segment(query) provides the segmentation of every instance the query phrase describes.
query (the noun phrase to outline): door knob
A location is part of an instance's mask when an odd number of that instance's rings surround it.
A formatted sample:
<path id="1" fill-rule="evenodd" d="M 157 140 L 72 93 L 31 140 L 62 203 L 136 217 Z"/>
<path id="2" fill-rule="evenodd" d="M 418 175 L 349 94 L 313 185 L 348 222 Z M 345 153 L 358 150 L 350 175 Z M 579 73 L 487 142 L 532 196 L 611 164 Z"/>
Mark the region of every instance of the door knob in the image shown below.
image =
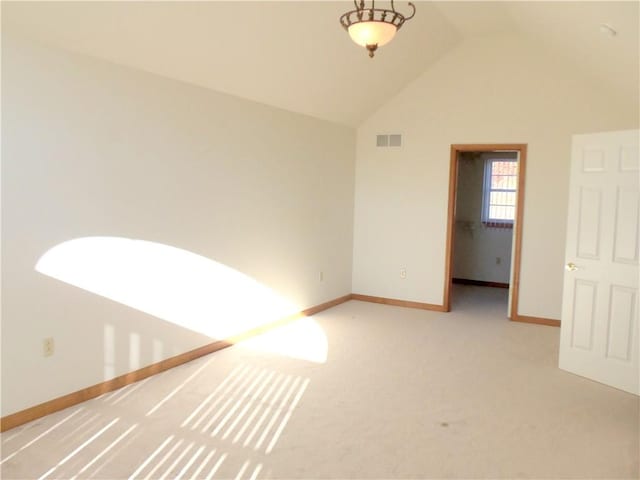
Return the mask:
<path id="1" fill-rule="evenodd" d="M 565 265 L 565 270 L 570 272 L 573 271 L 578 270 L 579 267 L 574 263 L 572 262 L 570 262 Z"/>

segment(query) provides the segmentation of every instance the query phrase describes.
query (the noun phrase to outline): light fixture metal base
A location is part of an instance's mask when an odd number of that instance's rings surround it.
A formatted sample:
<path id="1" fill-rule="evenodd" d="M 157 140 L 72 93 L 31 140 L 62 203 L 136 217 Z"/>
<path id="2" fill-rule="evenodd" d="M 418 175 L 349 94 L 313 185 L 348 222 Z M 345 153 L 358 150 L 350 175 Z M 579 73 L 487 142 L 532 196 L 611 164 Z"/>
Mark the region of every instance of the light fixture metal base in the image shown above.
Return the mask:
<path id="1" fill-rule="evenodd" d="M 351 26 L 362 23 L 378 23 L 390 25 L 394 27 L 397 32 L 406 22 L 415 16 L 416 9 L 414 3 L 408 2 L 412 12 L 408 15 L 403 14 L 395 9 L 394 1 L 390 0 L 390 9 L 380 8 L 376 8 L 375 0 L 371 0 L 371 7 L 365 7 L 365 0 L 353 0 L 355 6 L 355 10 L 348 11 L 340 17 L 340 22 L 344 29 L 348 31 Z M 367 44 L 366 48 L 369 52 L 369 57 L 373 58 L 380 41 L 375 44 Z M 354 37 L 354 41 L 358 42 Z"/>

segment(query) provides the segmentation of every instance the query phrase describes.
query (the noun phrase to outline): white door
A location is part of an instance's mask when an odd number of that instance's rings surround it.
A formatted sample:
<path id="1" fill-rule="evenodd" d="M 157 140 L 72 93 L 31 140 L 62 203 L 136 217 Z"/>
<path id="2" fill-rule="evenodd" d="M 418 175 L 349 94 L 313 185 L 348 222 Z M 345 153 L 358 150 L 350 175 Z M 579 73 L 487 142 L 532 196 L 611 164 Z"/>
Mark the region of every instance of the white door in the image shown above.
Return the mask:
<path id="1" fill-rule="evenodd" d="M 562 369 L 635 394 L 640 394 L 638 284 L 640 194 L 639 189 L 639 130 L 573 136 L 573 141 L 566 251 L 559 365 Z"/>

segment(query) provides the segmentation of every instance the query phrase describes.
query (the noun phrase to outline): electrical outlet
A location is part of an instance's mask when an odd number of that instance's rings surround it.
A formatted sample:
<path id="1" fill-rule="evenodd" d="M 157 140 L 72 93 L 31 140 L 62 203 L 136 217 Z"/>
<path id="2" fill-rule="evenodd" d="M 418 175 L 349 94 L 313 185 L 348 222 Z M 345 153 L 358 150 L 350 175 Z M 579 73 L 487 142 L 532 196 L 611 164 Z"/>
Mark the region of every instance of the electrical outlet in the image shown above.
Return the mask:
<path id="1" fill-rule="evenodd" d="M 407 273 L 405 268 L 401 268 L 400 271 L 400 278 L 405 279 L 407 275 Z"/>
<path id="2" fill-rule="evenodd" d="M 54 341 L 53 337 L 48 337 L 43 340 L 43 356 L 48 357 L 48 356 L 52 356 L 54 353 Z"/>

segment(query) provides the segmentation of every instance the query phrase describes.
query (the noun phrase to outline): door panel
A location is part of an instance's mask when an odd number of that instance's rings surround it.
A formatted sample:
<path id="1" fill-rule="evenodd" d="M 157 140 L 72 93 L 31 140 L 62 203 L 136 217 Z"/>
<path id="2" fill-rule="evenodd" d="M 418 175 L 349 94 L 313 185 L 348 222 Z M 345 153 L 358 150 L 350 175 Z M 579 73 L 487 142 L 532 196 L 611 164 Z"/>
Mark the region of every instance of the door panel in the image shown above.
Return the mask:
<path id="1" fill-rule="evenodd" d="M 636 190 L 625 187 L 617 189 L 616 216 L 616 220 L 614 236 L 614 262 L 637 264 L 638 260 L 638 218 L 640 211 L 640 193 Z"/>
<path id="2" fill-rule="evenodd" d="M 637 303 L 637 290 L 616 285 L 612 285 L 611 290 L 610 313 L 608 319 L 608 328 L 607 357 L 616 359 L 627 362 L 631 362 L 631 340 L 633 337 L 634 316 L 636 315 L 635 306 Z"/>
<path id="3" fill-rule="evenodd" d="M 638 294 L 638 279 L 640 203 L 638 148 L 638 130 L 574 136 L 573 141 L 565 272 L 561 329 L 560 368 L 636 394 L 640 394 Z"/>
<path id="4" fill-rule="evenodd" d="M 592 188 L 580 188 L 579 208 L 578 243 L 578 257 L 597 259 L 599 255 L 600 232 L 601 202 L 602 197 L 600 189 Z"/>
<path id="5" fill-rule="evenodd" d="M 620 172 L 636 172 L 640 170 L 639 155 L 638 148 L 633 146 L 621 146 L 620 165 Z"/>
<path id="6" fill-rule="evenodd" d="M 579 348 L 588 351 L 592 349 L 593 339 L 593 328 L 596 303 L 597 283 L 585 280 L 576 280 L 574 287 L 573 321 L 572 338 L 571 344 L 573 348 Z"/>

